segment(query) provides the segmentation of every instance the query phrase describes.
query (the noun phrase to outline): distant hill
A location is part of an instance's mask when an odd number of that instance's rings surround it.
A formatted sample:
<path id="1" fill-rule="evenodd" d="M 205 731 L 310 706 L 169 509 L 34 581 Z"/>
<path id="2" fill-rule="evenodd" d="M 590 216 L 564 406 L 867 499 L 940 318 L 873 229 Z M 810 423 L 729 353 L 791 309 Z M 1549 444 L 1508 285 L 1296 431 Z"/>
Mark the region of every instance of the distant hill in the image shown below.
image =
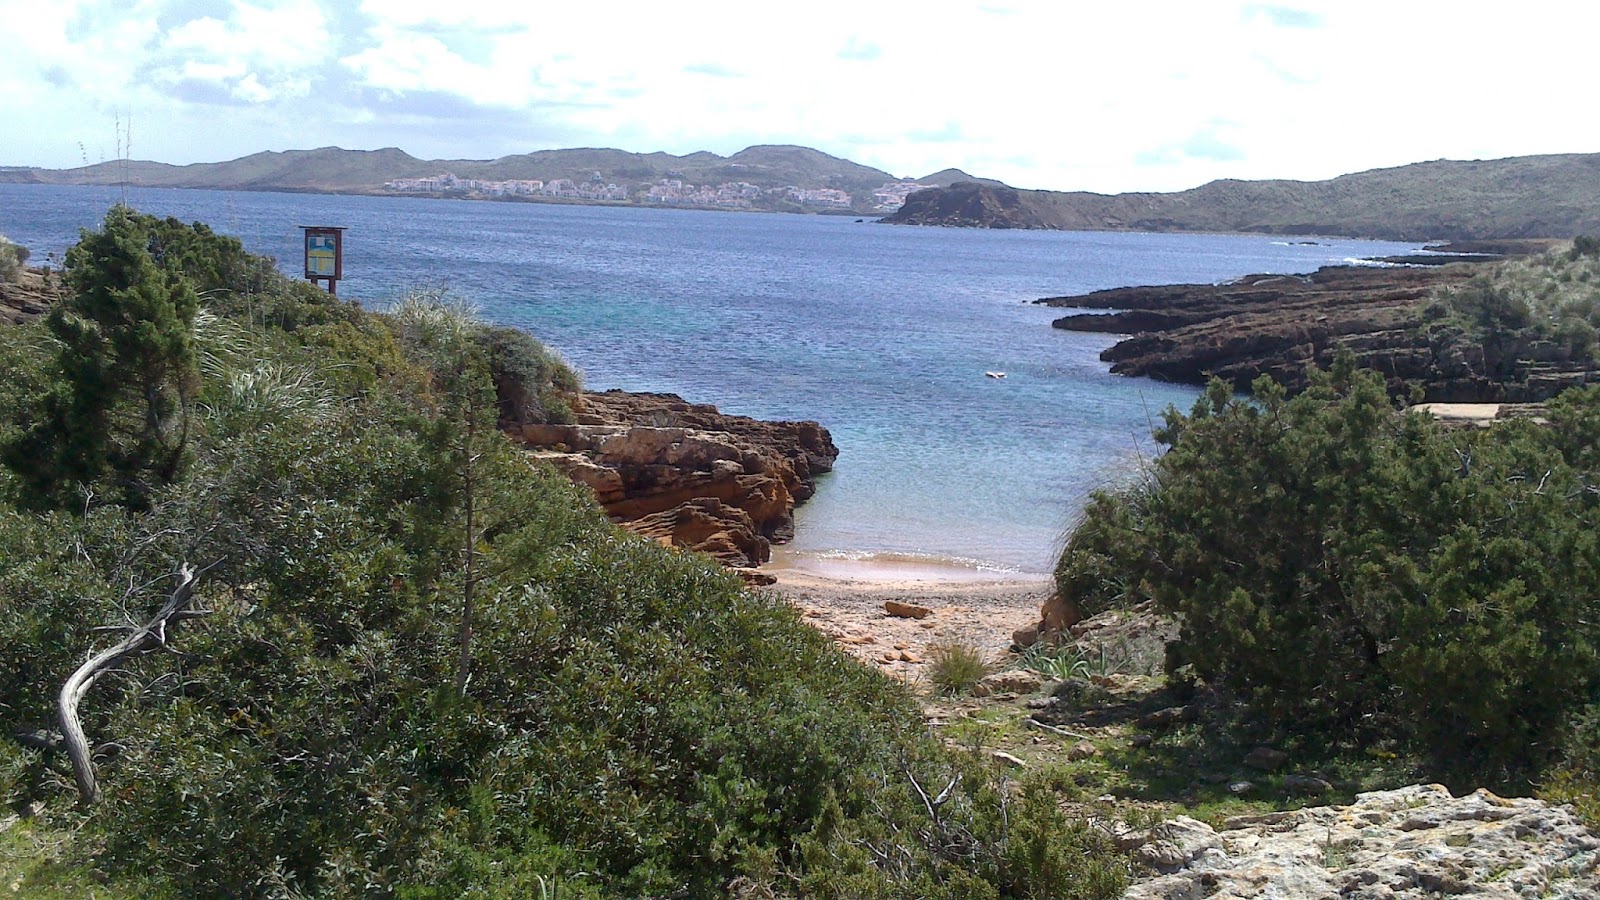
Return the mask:
<path id="1" fill-rule="evenodd" d="M 327 148 L 259 153 L 227 162 L 179 166 L 147 161 L 114 161 L 66 170 L 26 169 L 0 169 L 0 182 L 100 185 L 128 184 L 148 187 L 349 192 L 380 189 L 385 180 L 433 175 L 441 164 L 419 160 L 394 147 L 370 152 Z"/>
<path id="2" fill-rule="evenodd" d="M 996 180 L 975 177 L 958 168 L 948 168 L 915 180 L 919 184 L 929 186 L 947 187 L 953 184 L 967 182 L 985 185 L 998 188 L 1004 188 L 1009 187 L 1002 182 Z"/>
<path id="3" fill-rule="evenodd" d="M 1343 235 L 1401 240 L 1567 237 L 1600 233 L 1600 153 L 1517 157 L 1485 161 L 1436 161 L 1356 173 L 1321 182 L 1221 180 L 1185 192 L 1108 194 L 1020 191 L 967 181 L 913 193 L 899 211 L 884 220 L 890 223 L 1057 229 Z"/>
<path id="4" fill-rule="evenodd" d="M 464 181 L 495 182 L 530 180 L 617 185 L 631 198 L 645 187 L 666 179 L 699 186 L 744 183 L 763 191 L 738 208 L 779 209 L 834 208 L 849 212 L 885 212 L 872 191 L 902 180 L 885 172 L 800 146 L 765 145 L 751 147 L 727 157 L 704 151 L 678 156 L 660 152 L 645 154 L 599 148 L 547 150 L 489 160 L 420 160 L 396 148 L 368 151 L 333 148 L 260 153 L 227 162 L 175 166 L 149 161 L 118 161 L 65 170 L 0 167 L 0 182 L 103 185 L 376 194 L 397 192 L 385 184 L 408 179 L 426 179 L 447 174 Z M 803 191 L 844 191 L 848 198 L 793 196 L 783 191 L 791 187 Z M 522 199 L 594 199 L 533 194 Z M 477 196 L 490 191 L 467 187 L 457 192 Z"/>
<path id="5" fill-rule="evenodd" d="M 1221 180 L 1184 192 L 1106 194 L 1020 190 L 951 167 L 913 181 L 802 146 L 760 144 L 726 157 L 703 151 L 680 156 L 599 148 L 547 150 L 489 160 L 420 160 L 396 148 L 366 151 L 329 148 L 258 153 L 231 161 L 177 166 L 145 161 L 116 161 L 63 171 L 0 166 L 0 182 L 418 195 L 884 215 L 890 223 L 1005 228 L 1344 235 L 1404 240 L 1470 240 L 1600 234 L 1600 154 L 1543 155 L 1484 161 L 1437 161 L 1363 172 L 1318 182 Z"/>

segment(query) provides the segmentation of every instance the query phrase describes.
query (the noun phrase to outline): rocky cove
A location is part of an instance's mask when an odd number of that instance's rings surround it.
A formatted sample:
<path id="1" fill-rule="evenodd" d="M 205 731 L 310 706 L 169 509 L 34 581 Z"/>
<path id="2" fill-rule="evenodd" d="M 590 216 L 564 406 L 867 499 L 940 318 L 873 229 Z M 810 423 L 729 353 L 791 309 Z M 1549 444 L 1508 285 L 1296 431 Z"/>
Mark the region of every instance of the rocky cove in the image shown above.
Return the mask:
<path id="1" fill-rule="evenodd" d="M 1595 896 L 1600 842 L 1570 809 L 1534 800 L 1506 800 L 1482 790 L 1458 798 L 1436 785 L 1350 794 L 1355 789 L 1288 752 L 1263 747 L 1196 764 L 1183 775 L 1200 785 L 1224 784 L 1267 811 L 1202 822 L 1184 815 L 1151 825 L 1142 817 L 1137 786 L 1095 781 L 1125 764 L 1148 766 L 1202 718 L 1195 705 L 1168 696 L 1154 672 L 1172 629 L 1140 609 L 1083 619 L 1071 598 L 1052 597 L 1039 611 L 1040 586 L 976 586 L 964 593 L 943 587 L 886 589 L 872 585 L 797 590 L 778 577 L 778 591 L 805 620 L 869 665 L 923 692 L 934 647 L 959 640 L 989 646 L 997 668 L 960 702 L 927 698 L 926 725 L 954 748 L 970 746 L 973 723 L 996 733 L 986 751 L 995 767 L 1038 770 L 1070 763 L 1077 786 L 1107 803 L 1085 808 L 1093 827 L 1106 831 L 1132 870 L 1129 898 L 1267 897 Z M 766 421 L 727 414 L 672 394 L 607 391 L 572 395 L 570 423 L 502 423 L 530 454 L 591 489 L 609 516 L 625 528 L 666 545 L 709 555 L 757 585 L 775 578 L 754 569 L 794 533 L 793 509 L 814 495 L 816 475 L 829 471 L 840 454 L 828 430 L 817 422 Z M 1275 299 L 1318 326 L 1316 303 L 1338 308 L 1341 290 L 1350 306 L 1407 310 L 1447 277 L 1470 278 L 1470 269 L 1387 269 L 1387 282 L 1362 270 L 1246 279 L 1237 287 L 1265 320 Z M 1012 639 L 1025 644 L 1042 635 L 1078 648 L 1081 660 L 1113 648 L 1127 672 L 1101 672 L 1091 678 L 1040 679 L 1005 655 L 1011 629 L 1038 620 Z M 1226 319 L 1227 291 L 1210 302 L 1128 305 L 1128 313 Z M 0 310 L 21 320 L 39 315 L 53 298 L 38 292 L 0 294 Z M 1179 788 L 1177 810 L 1193 813 L 1193 788 Z M 1296 299 L 1278 283 L 1307 285 Z M 1361 329 L 1329 328 L 1329 335 L 1372 333 Z M 1301 358 L 1316 359 L 1320 337 Z M 1307 802 L 1339 804 L 1281 809 Z"/>

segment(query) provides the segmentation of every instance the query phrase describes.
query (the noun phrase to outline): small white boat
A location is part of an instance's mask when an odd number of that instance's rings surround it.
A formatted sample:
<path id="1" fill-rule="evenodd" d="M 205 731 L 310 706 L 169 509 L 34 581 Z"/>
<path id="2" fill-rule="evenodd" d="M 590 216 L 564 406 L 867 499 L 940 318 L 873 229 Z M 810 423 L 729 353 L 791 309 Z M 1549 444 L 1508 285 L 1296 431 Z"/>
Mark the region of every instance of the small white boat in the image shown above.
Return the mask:
<path id="1" fill-rule="evenodd" d="M 987 371 L 984 373 L 988 378 L 1001 379 L 1006 378 L 1006 373 L 1002 371 Z"/>

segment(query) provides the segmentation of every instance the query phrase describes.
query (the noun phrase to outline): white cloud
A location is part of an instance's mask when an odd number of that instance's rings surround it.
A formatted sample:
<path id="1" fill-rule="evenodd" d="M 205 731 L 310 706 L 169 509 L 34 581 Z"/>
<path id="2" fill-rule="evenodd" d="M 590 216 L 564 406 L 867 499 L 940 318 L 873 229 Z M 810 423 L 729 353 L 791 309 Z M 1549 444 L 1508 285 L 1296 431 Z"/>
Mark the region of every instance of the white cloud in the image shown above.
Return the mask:
<path id="1" fill-rule="evenodd" d="M 235 0 L 225 21 L 208 15 L 181 23 L 163 34 L 151 55 L 152 81 L 170 88 L 185 81 L 207 83 L 232 98 L 255 104 L 305 96 L 310 84 L 304 73 L 325 61 L 331 55 L 326 43 L 318 38 L 327 30 L 327 18 L 314 0 L 278 0 L 267 5 Z"/>
<path id="2" fill-rule="evenodd" d="M 803 10 L 711 0 L 689 14 L 657 5 L 442 4 L 434 0 L 220 0 L 184 17 L 178 0 L 33 4 L 0 0 L 10 20 L 26 22 L 30 39 L 0 58 L 0 116 L 34 126 L 0 143 L 0 163 L 75 164 L 75 140 L 109 130 L 112 113 L 125 110 L 146 121 L 144 151 L 175 162 L 222 159 L 269 147 L 398 144 L 424 156 L 485 157 L 560 145 L 621 145 L 626 149 L 731 152 L 751 143 L 800 142 L 902 174 L 919 175 L 951 165 L 1027 187 L 1100 190 L 1179 189 L 1219 177 L 1320 177 L 1423 159 L 1600 149 L 1600 122 L 1580 110 L 1600 8 L 1535 0 L 1485 16 L 1469 5 L 1445 10 L 1364 0 L 1094 5 L 1018 0 L 999 6 L 818 0 Z"/>

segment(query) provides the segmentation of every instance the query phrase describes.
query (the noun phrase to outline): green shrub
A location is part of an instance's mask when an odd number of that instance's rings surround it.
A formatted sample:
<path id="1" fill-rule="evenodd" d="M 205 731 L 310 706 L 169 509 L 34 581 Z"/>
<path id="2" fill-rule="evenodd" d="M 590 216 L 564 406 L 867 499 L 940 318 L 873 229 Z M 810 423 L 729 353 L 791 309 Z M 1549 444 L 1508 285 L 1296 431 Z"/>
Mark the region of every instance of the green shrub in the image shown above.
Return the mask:
<path id="1" fill-rule="evenodd" d="M 576 372 L 556 354 L 523 330 L 497 326 L 487 326 L 479 330 L 475 339 L 486 353 L 498 400 L 500 421 L 507 425 L 550 423 L 570 423 L 573 416 L 567 397 L 581 390 L 581 381 Z"/>
<path id="2" fill-rule="evenodd" d="M 1148 482 L 1120 495 L 1096 497 L 1057 568 L 1059 587 L 1090 607 L 1150 598 L 1183 624 L 1171 665 L 1192 664 L 1197 675 L 1233 690 L 1282 732 L 1320 735 L 1323 740 L 1397 738 L 1434 760 L 1439 772 L 1468 782 L 1518 783 L 1556 757 L 1555 735 L 1595 691 L 1600 562 L 1592 463 L 1600 433 L 1600 393 L 1571 394 L 1552 406 L 1550 429 L 1513 421 L 1480 433 L 1446 433 L 1424 415 L 1396 415 L 1376 374 L 1355 372 L 1347 355 L 1331 373 L 1314 373 L 1309 390 L 1292 400 L 1266 379 L 1255 384 L 1256 400 L 1239 399 L 1218 382 L 1186 417 L 1171 411 L 1157 437 L 1171 449 L 1154 463 Z"/>
<path id="3" fill-rule="evenodd" d="M 1525 364 L 1536 342 L 1554 341 L 1576 360 L 1596 362 L 1596 333 L 1600 326 L 1600 255 L 1593 251 L 1600 239 L 1579 237 L 1568 250 L 1553 250 L 1541 255 L 1497 264 L 1460 286 L 1440 289 L 1423 311 L 1435 343 L 1445 349 L 1462 335 L 1482 350 L 1484 374 L 1498 380 L 1516 382 L 1526 377 Z"/>
<path id="4" fill-rule="evenodd" d="M 606 520 L 591 496 L 446 401 L 495 395 L 481 345 L 426 337 L 418 320 L 375 316 L 350 305 L 323 323 L 201 319 L 192 343 L 204 409 L 191 432 L 186 465 L 127 507 L 81 501 L 63 511 L 27 512 L 0 498 L 0 728 L 48 725 L 62 678 L 122 625 L 148 617 L 178 563 L 213 564 L 200 587 L 205 616 L 168 628 L 165 651 L 131 660 L 97 682 L 83 706 L 85 728 L 98 747 L 102 803 L 84 823 L 84 853 L 114 882 L 181 896 L 714 896 L 738 889 L 812 897 L 1114 897 L 1121 889 L 1119 860 L 1048 791 L 1015 800 L 1005 775 L 985 760 L 952 756 L 927 734 L 915 700 L 900 686 L 843 654 L 785 603 L 744 591 L 739 580 L 705 560 L 626 535 Z M 137 285 L 103 297 L 112 327 L 153 325 L 171 310 L 143 302 L 142 286 L 160 284 L 156 298 L 193 297 L 194 281 L 132 250 L 140 221 L 127 215 L 110 227 Z M 0 786 L 12 804 L 40 796 L 58 810 L 71 804 L 70 784 L 13 748 L 0 755 Z M 0 370 L 22 385 L 59 392 L 66 377 L 18 331 L 0 342 Z M 534 343 L 506 339 L 523 372 L 564 390 L 577 387 L 569 369 L 540 362 Z M 217 246 L 198 231 L 174 243 L 169 260 Z M 25 480 L 35 460 L 12 454 L 2 484 Z M 29 405 L 0 399 L 7 417 L 26 418 Z M 24 422 L 3 421 L 0 436 L 25 433 Z M 950 785 L 930 799 L 922 786 Z"/>

